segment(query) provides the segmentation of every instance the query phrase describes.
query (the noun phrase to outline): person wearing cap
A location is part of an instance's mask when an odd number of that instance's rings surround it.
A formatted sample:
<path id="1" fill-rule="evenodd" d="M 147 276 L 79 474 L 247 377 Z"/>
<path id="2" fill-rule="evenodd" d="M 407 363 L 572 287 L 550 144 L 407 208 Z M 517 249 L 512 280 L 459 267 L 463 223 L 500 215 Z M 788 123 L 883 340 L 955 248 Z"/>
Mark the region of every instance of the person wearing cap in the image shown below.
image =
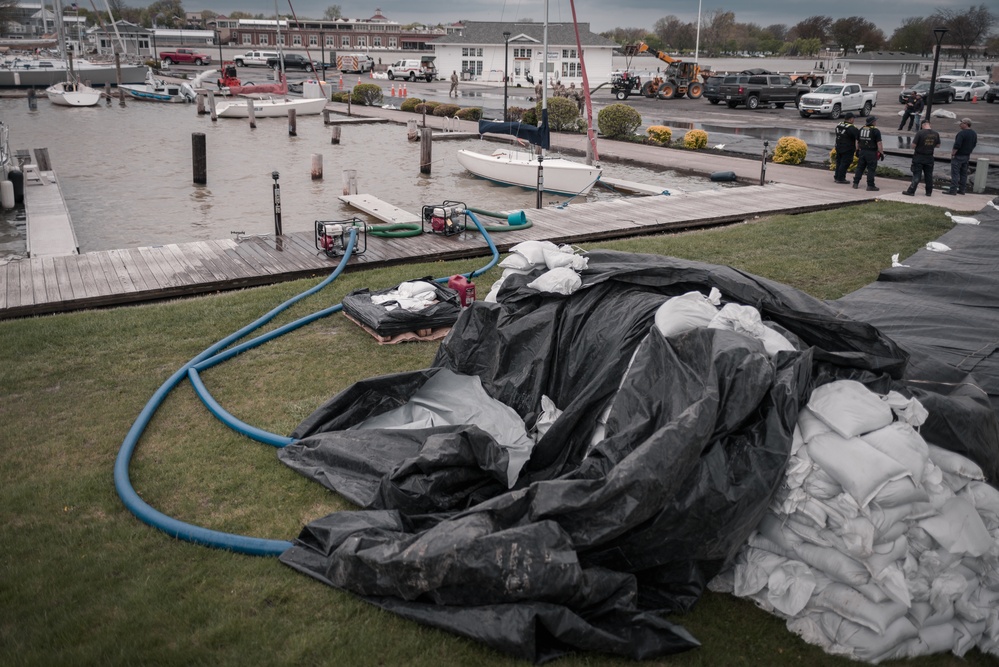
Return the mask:
<path id="1" fill-rule="evenodd" d="M 933 153 L 935 148 L 941 144 L 939 133 L 931 129 L 930 120 L 926 120 L 921 123 L 921 128 L 916 134 L 913 140 L 914 147 L 911 166 L 912 180 L 908 189 L 903 191 L 903 195 L 914 196 L 922 177 L 925 184 L 925 196 L 932 196 L 933 182 L 932 178 L 934 162 Z"/>
<path id="2" fill-rule="evenodd" d="M 965 195 L 970 157 L 977 144 L 977 134 L 971 127 L 973 122 L 968 118 L 962 118 L 959 125 L 960 129 L 955 137 L 955 141 L 951 154 L 951 184 L 949 189 L 942 192 L 948 195 Z"/>
<path id="3" fill-rule="evenodd" d="M 908 121 L 908 131 L 912 131 L 914 123 L 917 130 L 920 128 L 920 119 L 924 106 L 924 102 L 919 92 L 914 92 L 910 97 L 905 105 L 902 118 L 897 131 L 902 131 Z"/>
<path id="4" fill-rule="evenodd" d="M 834 182 L 848 185 L 849 181 L 845 178 L 857 150 L 857 141 L 859 137 L 859 131 L 854 124 L 854 116 L 853 112 L 847 112 L 842 122 L 835 127 L 836 139 L 835 147 L 836 153 L 836 163 L 834 175 Z"/>
<path id="5" fill-rule="evenodd" d="M 858 146 L 858 154 L 859 158 L 857 167 L 854 173 L 853 188 L 858 190 L 860 182 L 866 171 L 868 191 L 880 191 L 875 184 L 875 175 L 878 161 L 883 158 L 883 146 L 881 132 L 876 126 L 877 117 L 872 115 L 867 117 L 865 126 L 859 131 Z"/>

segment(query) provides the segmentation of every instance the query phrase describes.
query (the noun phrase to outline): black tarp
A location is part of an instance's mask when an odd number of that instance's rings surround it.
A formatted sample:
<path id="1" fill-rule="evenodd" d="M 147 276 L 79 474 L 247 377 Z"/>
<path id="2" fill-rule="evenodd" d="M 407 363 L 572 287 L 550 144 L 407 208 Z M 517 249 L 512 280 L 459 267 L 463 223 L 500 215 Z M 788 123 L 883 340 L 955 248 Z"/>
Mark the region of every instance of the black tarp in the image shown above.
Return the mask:
<path id="1" fill-rule="evenodd" d="M 905 373 L 906 353 L 872 326 L 844 318 L 826 304 L 796 290 L 731 268 L 662 257 L 594 250 L 582 275 L 583 287 L 570 297 L 542 294 L 526 286 L 535 275 L 510 276 L 495 303 L 478 302 L 462 313 L 429 369 L 363 381 L 336 395 L 291 434 L 298 440 L 278 454 L 283 462 L 349 499 L 364 509 L 333 514 L 308 525 L 281 560 L 294 568 L 408 618 L 471 637 L 512 655 L 541 662 L 575 650 L 594 650 L 642 659 L 693 648 L 697 641 L 660 614 L 690 609 L 708 582 L 749 536 L 782 479 L 798 410 L 816 384 L 848 376 L 887 389 Z M 480 428 L 457 425 L 409 431 L 345 430 L 371 416 L 400 406 L 439 369 L 477 376 L 488 394 L 513 408 L 529 428 L 538 419 L 542 394 L 564 411 L 537 443 L 514 489 L 504 484 L 505 452 Z M 769 358 L 757 340 L 729 331 L 701 328 L 668 339 L 652 327 L 655 310 L 670 296 L 718 287 L 724 300 L 753 306 L 797 347 Z M 597 415 L 610 405 L 605 439 L 591 447 Z"/>
<path id="2" fill-rule="evenodd" d="M 883 270 L 876 281 L 830 304 L 846 316 L 871 323 L 898 343 L 910 356 L 904 379 L 911 393 L 923 401 L 931 414 L 927 427 L 942 432 L 939 444 L 971 458 L 982 467 L 990 484 L 999 484 L 999 440 L 995 435 L 999 428 L 999 274 L 999 210 L 988 205 L 972 217 L 981 224 L 958 224 L 936 241 L 951 249 L 943 252 L 922 249 L 900 263 L 906 265 Z M 935 408 L 944 396 L 951 407 L 943 411 Z"/>
<path id="3" fill-rule="evenodd" d="M 550 135 L 547 110 L 543 110 L 542 121 L 538 126 L 527 124 L 519 121 L 507 122 L 480 120 L 478 124 L 478 130 L 480 134 L 492 133 L 509 135 L 523 139 L 544 149 L 550 148 Z"/>
<path id="4" fill-rule="evenodd" d="M 390 308 L 390 304 L 395 302 L 375 303 L 371 297 L 388 295 L 396 291 L 399 286 L 375 291 L 364 288 L 353 291 L 346 295 L 342 302 L 344 312 L 382 336 L 393 336 L 422 329 L 433 329 L 451 326 L 462 311 L 458 293 L 454 290 L 427 280 L 434 287 L 437 303 L 417 311 L 411 311 L 400 307 Z"/>

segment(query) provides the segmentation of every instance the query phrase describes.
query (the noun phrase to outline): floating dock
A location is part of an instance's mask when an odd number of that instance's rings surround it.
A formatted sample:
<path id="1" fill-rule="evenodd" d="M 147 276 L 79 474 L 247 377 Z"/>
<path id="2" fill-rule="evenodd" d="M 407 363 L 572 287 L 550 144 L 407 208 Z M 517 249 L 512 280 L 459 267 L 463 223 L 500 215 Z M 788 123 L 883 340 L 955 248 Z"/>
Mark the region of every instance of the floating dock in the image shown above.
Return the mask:
<path id="1" fill-rule="evenodd" d="M 26 245 L 28 257 L 51 257 L 79 253 L 79 247 L 68 209 L 55 173 L 50 167 L 46 149 L 35 149 L 33 162 L 24 164 L 22 169 L 24 174 L 24 201 L 26 216 Z M 18 151 L 19 156 L 24 157 L 28 151 Z"/>
<path id="2" fill-rule="evenodd" d="M 339 197 L 340 200 L 382 221 L 393 224 L 402 223 L 413 223 L 420 224 L 422 220 L 419 216 L 399 208 L 389 203 L 367 194 L 357 194 L 353 195 L 343 195 Z"/>

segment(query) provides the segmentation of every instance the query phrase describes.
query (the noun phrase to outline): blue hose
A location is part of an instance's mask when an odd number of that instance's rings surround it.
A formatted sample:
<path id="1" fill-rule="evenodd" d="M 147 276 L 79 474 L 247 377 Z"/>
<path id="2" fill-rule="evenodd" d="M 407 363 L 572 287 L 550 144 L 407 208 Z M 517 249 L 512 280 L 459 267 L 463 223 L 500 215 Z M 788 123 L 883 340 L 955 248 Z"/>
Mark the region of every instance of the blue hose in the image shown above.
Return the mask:
<path id="1" fill-rule="evenodd" d="M 200 399 L 215 416 L 238 432 L 260 442 L 278 447 L 286 446 L 295 440 L 262 430 L 239 420 L 225 410 L 209 393 L 201 380 L 199 372 L 314 321 L 342 310 L 342 303 L 311 314 L 227 350 L 222 350 L 265 324 L 292 305 L 329 285 L 343 272 L 354 250 L 357 230 L 350 229 L 350 238 L 341 261 L 332 274 L 317 285 L 290 299 L 255 321 L 204 350 L 173 374 L 153 395 L 142 410 L 123 441 L 114 465 L 114 478 L 116 490 L 126 508 L 143 522 L 176 538 L 194 543 L 251 555 L 277 556 L 294 545 L 289 541 L 250 537 L 213 530 L 183 522 L 160 512 L 141 499 L 132 486 L 129 474 L 130 462 L 142 434 L 168 394 L 187 376 Z M 493 257 L 486 267 L 468 273 L 469 279 L 491 269 L 499 260 L 499 253 L 484 227 L 473 212 L 468 213 L 487 242 Z M 446 276 L 436 282 L 447 282 Z"/>

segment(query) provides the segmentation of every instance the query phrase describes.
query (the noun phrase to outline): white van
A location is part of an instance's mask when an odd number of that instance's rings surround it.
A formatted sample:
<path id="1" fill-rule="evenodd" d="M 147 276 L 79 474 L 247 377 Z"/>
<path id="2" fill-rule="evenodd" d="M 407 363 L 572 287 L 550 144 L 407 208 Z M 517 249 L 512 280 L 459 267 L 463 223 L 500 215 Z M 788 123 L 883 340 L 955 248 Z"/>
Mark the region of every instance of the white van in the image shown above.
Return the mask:
<path id="1" fill-rule="evenodd" d="M 273 61 L 279 58 L 277 51 L 266 51 L 255 50 L 247 52 L 241 56 L 236 56 L 234 60 L 237 67 L 254 66 L 267 67 L 269 59 Z"/>
<path id="2" fill-rule="evenodd" d="M 437 72 L 433 56 L 425 56 L 421 59 L 407 59 L 396 61 L 389 66 L 387 73 L 389 79 L 402 78 L 410 81 L 414 81 L 418 78 L 425 79 L 428 83 L 436 78 Z"/>
<path id="3" fill-rule="evenodd" d="M 360 54 L 354 53 L 352 54 L 343 54 L 337 56 L 336 61 L 338 70 L 345 73 L 364 73 L 373 70 L 374 61 L 371 57 L 365 54 Z"/>

